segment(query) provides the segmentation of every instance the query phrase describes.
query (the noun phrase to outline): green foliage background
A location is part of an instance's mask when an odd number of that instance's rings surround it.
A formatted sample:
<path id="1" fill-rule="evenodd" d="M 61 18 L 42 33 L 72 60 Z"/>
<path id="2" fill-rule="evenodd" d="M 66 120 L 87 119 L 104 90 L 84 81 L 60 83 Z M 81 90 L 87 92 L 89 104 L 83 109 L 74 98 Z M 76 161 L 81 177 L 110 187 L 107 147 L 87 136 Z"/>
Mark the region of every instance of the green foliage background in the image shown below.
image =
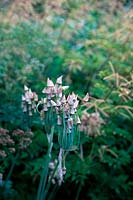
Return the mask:
<path id="1" fill-rule="evenodd" d="M 131 165 L 133 149 L 132 139 L 133 123 L 133 95 L 132 91 L 133 87 L 132 46 L 133 42 L 131 25 L 132 21 L 132 9 L 130 1 L 106 1 L 107 0 L 99 1 L 58 1 L 54 3 L 51 1 L 38 1 L 29 1 L 27 9 L 20 8 L 22 11 L 18 14 L 18 8 L 14 6 L 17 1 L 12 1 L 10 5 L 1 4 L 0 37 L 0 126 L 12 130 L 18 128 L 26 128 L 27 122 L 24 118 L 21 108 L 21 95 L 23 92 L 23 85 L 27 85 L 40 94 L 46 83 L 47 76 L 54 80 L 63 74 L 65 83 L 70 85 L 70 90 L 83 97 L 87 91 L 93 98 L 105 100 L 103 102 L 92 100 L 97 106 L 98 110 L 105 122 L 101 129 L 105 134 L 96 138 L 92 138 L 82 134 L 81 141 L 83 145 L 84 157 L 82 160 L 79 152 L 73 152 L 68 155 L 66 164 L 67 170 L 65 181 L 61 187 L 52 186 L 51 189 L 52 194 L 56 193 L 53 199 L 73 199 L 112 200 L 117 199 L 128 200 L 132 199 L 131 191 L 132 183 L 131 176 L 132 170 Z M 11 199 L 34 199 L 39 178 L 39 174 L 43 160 L 43 155 L 45 156 L 47 144 L 38 116 L 34 116 L 32 121 L 31 127 L 35 135 L 31 147 L 25 152 L 23 152 L 17 162 L 12 178 L 13 186 Z M 124 95 L 126 100 L 121 97 L 121 82 L 120 76 L 132 83 L 126 87 L 130 93 Z M 6 174 L 11 162 L 7 162 L 2 172 Z M 113 69 L 118 76 L 112 76 L 111 80 L 104 78 L 114 74 Z M 58 146 L 54 145 L 55 158 L 57 152 Z M 94 107 L 87 112 L 92 112 L 96 109 Z M 14 18 L 15 13 L 17 17 Z"/>

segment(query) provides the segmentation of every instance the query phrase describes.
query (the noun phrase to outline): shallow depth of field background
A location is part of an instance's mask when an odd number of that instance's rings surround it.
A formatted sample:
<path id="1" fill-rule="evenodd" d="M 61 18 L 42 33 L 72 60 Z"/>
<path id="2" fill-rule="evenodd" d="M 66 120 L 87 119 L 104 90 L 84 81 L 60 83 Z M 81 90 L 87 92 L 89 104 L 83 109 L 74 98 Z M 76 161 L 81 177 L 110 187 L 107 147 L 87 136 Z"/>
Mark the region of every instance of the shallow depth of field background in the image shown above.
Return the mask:
<path id="1" fill-rule="evenodd" d="M 131 164 L 133 149 L 132 137 L 133 129 L 133 37 L 133 8 L 132 1 L 128 0 L 31 0 L 0 0 L 0 127 L 11 131 L 18 128 L 23 129 L 26 125 L 21 107 L 21 96 L 23 92 L 23 86 L 27 85 L 35 91 L 41 96 L 41 92 L 46 84 L 47 76 L 54 80 L 62 74 L 64 83 L 70 86 L 69 91 L 73 91 L 82 97 L 88 92 L 94 105 L 88 109 L 88 113 L 92 113 L 97 110 L 104 122 L 99 129 L 100 134 L 95 137 L 85 133 L 81 132 L 81 142 L 83 146 L 83 158 L 80 157 L 80 151 L 71 152 L 68 156 L 66 161 L 67 171 L 64 182 L 61 187 L 57 187 L 52 199 L 64 200 L 69 199 L 78 200 L 131 200 L 132 196 L 131 189 L 133 185 L 131 177 L 132 170 Z M 39 175 L 44 156 L 47 148 L 47 144 L 46 137 L 43 132 L 41 123 L 37 115 L 33 117 L 31 126 L 34 136 L 32 143 L 27 150 L 21 153 L 21 157 L 17 161 L 11 180 L 9 199 L 26 200 L 34 200 L 39 180 Z M 0 173 L 3 173 L 3 180 L 6 175 L 10 167 L 11 162 L 8 158 L 3 166 L 3 160 L 0 160 Z M 54 150 L 54 154 L 56 155 L 58 147 L 55 141 Z M 54 185 L 50 187 L 52 193 Z"/>

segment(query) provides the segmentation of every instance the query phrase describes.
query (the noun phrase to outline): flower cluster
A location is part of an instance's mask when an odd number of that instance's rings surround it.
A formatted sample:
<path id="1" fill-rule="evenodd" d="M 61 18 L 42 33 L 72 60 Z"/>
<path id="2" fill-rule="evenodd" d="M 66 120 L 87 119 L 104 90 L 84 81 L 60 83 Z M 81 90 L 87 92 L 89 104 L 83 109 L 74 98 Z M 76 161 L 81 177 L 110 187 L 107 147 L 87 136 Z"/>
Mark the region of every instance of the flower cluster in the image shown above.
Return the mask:
<path id="1" fill-rule="evenodd" d="M 14 141 L 9 134 L 9 131 L 5 129 L 1 128 L 0 129 L 0 158 L 2 158 L 6 157 L 8 153 L 13 153 L 15 151 L 14 146 L 15 142 Z"/>
<path id="2" fill-rule="evenodd" d="M 93 114 L 88 114 L 87 112 L 83 112 L 82 116 L 81 121 L 80 131 L 86 133 L 88 134 L 86 135 L 97 137 L 99 135 L 101 135 L 100 130 L 101 124 L 104 124 L 104 122 L 102 118 L 101 118 L 99 113 L 97 112 L 91 113 Z"/>
<path id="3" fill-rule="evenodd" d="M 72 134 L 76 125 L 80 124 L 80 120 L 76 113 L 79 102 L 77 97 L 74 93 L 70 94 L 67 97 L 64 93 L 65 90 L 68 89 L 68 86 L 62 86 L 62 76 L 58 77 L 55 84 L 48 78 L 47 81 L 47 86 L 43 89 L 42 93 L 46 96 L 40 100 L 38 104 L 38 109 L 41 104 L 41 111 L 39 111 L 41 115 L 41 118 L 44 119 L 46 126 L 48 123 L 48 126 L 53 125 L 54 122 L 61 130 L 61 134 L 59 137 L 59 142 L 61 145 L 62 146 L 64 144 L 61 144 L 65 137 L 67 141 L 67 135 Z M 46 130 L 48 130 L 48 127 L 46 127 Z M 63 134 L 64 132 L 64 136 Z"/>
<path id="4" fill-rule="evenodd" d="M 32 139 L 31 138 L 33 137 L 33 133 L 30 131 L 24 132 L 23 130 L 17 129 L 18 130 L 14 130 L 12 134 L 14 136 L 14 140 L 15 140 L 19 149 L 25 149 L 32 143 Z"/>
<path id="5" fill-rule="evenodd" d="M 70 117 L 76 113 L 76 109 L 78 105 L 79 101 L 77 99 L 77 95 L 73 94 L 75 93 L 69 94 L 67 98 L 66 97 L 62 92 L 69 88 L 69 86 L 62 86 L 62 76 L 58 77 L 60 78 L 57 78 L 55 86 L 54 84 L 48 77 L 47 82 L 47 87 L 43 89 L 42 94 L 43 92 L 46 96 L 47 97 L 43 99 L 42 102 L 44 106 L 42 112 L 44 111 L 45 113 L 51 107 L 55 108 L 56 114 L 58 115 L 58 119 L 57 123 L 58 125 L 62 125 L 62 122 L 60 117 L 60 113 L 64 111 L 65 118 L 70 119 L 67 121 L 70 121 L 71 123 Z M 71 124 L 68 122 L 69 126 Z"/>
<path id="6" fill-rule="evenodd" d="M 35 113 L 36 109 L 36 102 L 38 101 L 38 97 L 36 93 L 31 91 L 31 89 L 30 89 L 26 86 L 24 86 L 24 89 L 25 93 L 26 94 L 22 95 L 22 106 L 23 112 L 29 112 L 27 113 L 31 116 L 32 115 L 32 111 L 34 111 Z"/>
<path id="7" fill-rule="evenodd" d="M 7 155 L 15 153 L 18 149 L 25 149 L 31 144 L 32 140 L 31 138 L 33 137 L 33 133 L 31 131 L 25 132 L 22 130 L 18 129 L 13 131 L 11 135 L 8 130 L 1 128 L 0 129 L 0 158 L 2 159 L 6 157 Z"/>
<path id="8" fill-rule="evenodd" d="M 53 176 L 53 173 L 56 167 L 58 161 L 56 159 L 54 162 L 50 162 L 49 165 L 50 172 L 49 175 L 49 180 L 50 180 L 52 176 L 52 178 L 51 182 L 54 184 L 56 184 L 56 183 L 60 186 L 63 182 L 63 177 L 65 176 L 66 172 L 66 167 L 65 166 L 63 167 L 58 166 L 56 171 L 55 172 Z"/>

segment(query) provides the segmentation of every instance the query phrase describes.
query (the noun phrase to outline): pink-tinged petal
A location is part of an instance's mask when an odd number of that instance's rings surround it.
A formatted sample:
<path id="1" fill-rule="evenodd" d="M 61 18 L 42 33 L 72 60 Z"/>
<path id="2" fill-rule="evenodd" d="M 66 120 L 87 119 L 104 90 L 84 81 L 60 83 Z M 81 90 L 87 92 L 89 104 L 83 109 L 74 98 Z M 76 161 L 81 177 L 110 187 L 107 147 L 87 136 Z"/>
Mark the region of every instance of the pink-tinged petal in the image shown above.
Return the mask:
<path id="1" fill-rule="evenodd" d="M 57 78 L 56 82 L 57 84 L 62 85 L 62 77 L 64 76 L 61 76 Z"/>
<path id="2" fill-rule="evenodd" d="M 52 82 L 53 81 L 48 78 L 47 81 L 47 87 L 54 87 L 54 83 Z"/>
<path id="3" fill-rule="evenodd" d="M 42 103 L 46 104 L 47 102 L 47 98 L 43 98 L 42 101 Z"/>
<path id="4" fill-rule="evenodd" d="M 77 99 L 77 95 L 75 95 L 74 91 L 71 96 L 72 96 L 73 100 L 76 101 Z"/>
<path id="5" fill-rule="evenodd" d="M 57 118 L 57 125 L 62 125 L 61 117 L 58 115 Z"/>
<path id="6" fill-rule="evenodd" d="M 47 105 L 47 107 L 51 107 L 51 104 L 48 100 Z"/>
<path id="7" fill-rule="evenodd" d="M 66 102 L 66 98 L 64 94 L 61 101 L 64 105 Z"/>
<path id="8" fill-rule="evenodd" d="M 55 86 L 53 88 L 53 93 L 57 94 L 58 92 L 58 85 L 56 83 Z"/>
<path id="9" fill-rule="evenodd" d="M 38 101 L 38 96 L 34 91 L 33 94 L 34 101 Z"/>
<path id="10" fill-rule="evenodd" d="M 52 100 L 50 101 L 52 106 L 54 107 L 58 105 Z"/>
<path id="11" fill-rule="evenodd" d="M 61 105 L 61 101 L 57 100 L 56 104 L 59 108 Z"/>
<path id="12" fill-rule="evenodd" d="M 62 86 L 62 90 L 67 90 L 69 87 L 70 86 Z"/>
<path id="13" fill-rule="evenodd" d="M 47 89 L 45 87 L 42 91 L 42 93 L 46 94 L 47 93 Z"/>
<path id="14" fill-rule="evenodd" d="M 70 112 L 71 115 L 74 115 L 75 113 L 75 109 L 73 107 Z"/>
<path id="15" fill-rule="evenodd" d="M 72 129 L 73 123 L 73 119 L 71 118 L 70 117 L 67 121 L 67 123 L 70 129 L 71 127 Z"/>
<path id="16" fill-rule="evenodd" d="M 83 99 L 83 101 L 88 102 L 89 98 L 90 98 L 88 92 Z"/>
<path id="17" fill-rule="evenodd" d="M 73 106 L 74 104 L 73 100 L 73 96 L 72 95 L 68 95 L 67 101 L 70 106 Z"/>
<path id="18" fill-rule="evenodd" d="M 79 101 L 78 100 L 74 102 L 74 106 L 72 107 L 77 108 L 78 107 Z"/>
<path id="19" fill-rule="evenodd" d="M 33 94 L 30 88 L 28 94 L 29 92 L 29 98 L 32 99 L 33 98 Z"/>
<path id="20" fill-rule="evenodd" d="M 48 109 L 46 105 L 44 105 L 43 110 L 44 112 L 48 111 Z"/>
<path id="21" fill-rule="evenodd" d="M 22 101 L 25 101 L 26 99 L 24 95 L 22 95 Z"/>
<path id="22" fill-rule="evenodd" d="M 24 91 L 28 91 L 29 89 L 25 84 L 24 87 Z"/>
<path id="23" fill-rule="evenodd" d="M 77 117 L 76 123 L 79 124 L 81 124 L 81 121 L 79 117 Z"/>

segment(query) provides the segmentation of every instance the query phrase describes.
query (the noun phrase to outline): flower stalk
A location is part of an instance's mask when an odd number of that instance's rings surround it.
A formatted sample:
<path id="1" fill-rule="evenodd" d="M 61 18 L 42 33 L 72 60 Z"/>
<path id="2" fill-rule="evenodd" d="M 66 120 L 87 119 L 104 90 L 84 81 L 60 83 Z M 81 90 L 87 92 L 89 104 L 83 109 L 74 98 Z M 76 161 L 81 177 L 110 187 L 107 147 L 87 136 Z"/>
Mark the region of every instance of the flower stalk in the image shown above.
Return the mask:
<path id="1" fill-rule="evenodd" d="M 39 185 L 37 195 L 37 200 L 45 200 L 51 183 L 55 184 L 56 182 L 59 186 L 63 183 L 63 179 L 66 172 L 65 163 L 65 152 L 71 151 L 76 149 L 80 142 L 79 126 L 81 122 L 77 113 L 77 109 L 79 104 L 79 101 L 76 94 L 73 92 L 67 96 L 63 92 L 69 88 L 69 86 L 62 86 L 62 76 L 57 78 L 55 85 L 48 77 L 46 87 L 42 90 L 43 96 L 38 102 L 38 97 L 36 93 L 31 91 L 26 85 L 25 88 L 25 93 L 22 97 L 22 104 L 23 112 L 27 112 L 31 116 L 36 110 L 39 112 L 42 122 L 44 129 L 46 133 L 48 144 L 48 148 L 46 157 L 43 168 Z M 52 154 L 53 140 L 53 135 L 57 136 L 59 145 L 59 153 L 58 158 L 56 163 L 51 163 Z M 86 101 L 89 99 L 88 93 L 83 100 Z"/>

